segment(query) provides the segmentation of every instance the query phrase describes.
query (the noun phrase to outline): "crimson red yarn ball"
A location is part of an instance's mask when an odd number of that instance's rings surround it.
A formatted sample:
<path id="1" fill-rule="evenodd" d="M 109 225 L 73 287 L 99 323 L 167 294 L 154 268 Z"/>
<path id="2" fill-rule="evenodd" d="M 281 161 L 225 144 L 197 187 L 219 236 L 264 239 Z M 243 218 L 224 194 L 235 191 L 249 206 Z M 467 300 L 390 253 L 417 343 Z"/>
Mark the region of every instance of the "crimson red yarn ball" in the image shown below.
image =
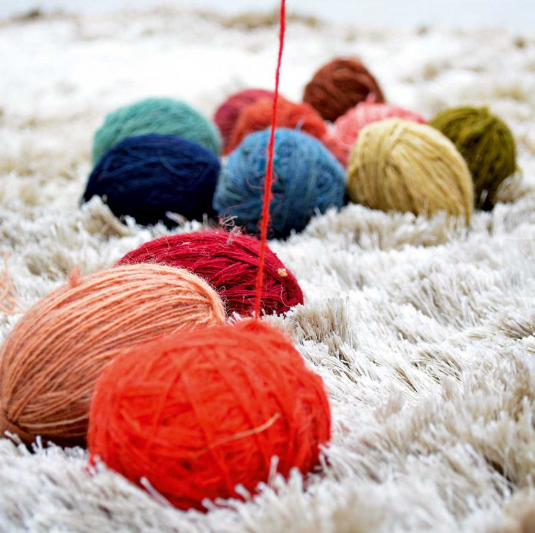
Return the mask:
<path id="1" fill-rule="evenodd" d="M 399 118 L 424 124 L 427 123 L 426 119 L 421 115 L 412 111 L 393 105 L 382 103 L 361 102 L 347 112 L 336 120 L 324 139 L 324 143 L 342 165 L 347 166 L 351 150 L 358 138 L 359 132 L 366 126 L 372 123 L 390 118 Z"/>
<path id="2" fill-rule="evenodd" d="M 162 237 L 142 245 L 124 256 L 117 265 L 144 263 L 159 263 L 186 269 L 204 279 L 218 292 L 225 304 L 229 314 L 235 312 L 243 316 L 252 315 L 254 308 L 256 281 L 259 265 L 260 241 L 254 237 L 217 230 L 188 233 Z M 303 304 L 304 300 L 302 291 L 295 277 L 267 246 L 265 261 L 261 307 L 264 312 L 280 314 L 284 313 L 297 304 Z"/>
<path id="3" fill-rule="evenodd" d="M 315 137 L 322 140 L 327 131 L 325 122 L 316 110 L 311 106 L 305 103 L 298 103 L 292 102 L 283 97 L 279 97 L 277 106 L 276 127 L 281 128 L 298 129 Z M 225 153 L 229 153 L 239 146 L 243 139 L 250 134 L 270 127 L 272 122 L 273 98 L 262 98 L 242 111 L 234 128 Z"/>
<path id="4" fill-rule="evenodd" d="M 265 89 L 246 89 L 232 95 L 217 109 L 214 116 L 214 120 L 220 131 L 223 142 L 223 152 L 225 152 L 233 129 L 243 109 L 257 101 L 259 98 L 273 97 L 273 92 Z"/>
<path id="5" fill-rule="evenodd" d="M 318 463 L 320 447 L 329 441 L 331 433 L 330 409 L 322 379 L 307 368 L 300 354 L 282 332 L 264 323 L 248 320 L 233 326 L 228 325 L 163 337 L 124 353 L 105 368 L 96 385 L 91 404 L 88 440 L 91 462 L 98 456 L 109 467 L 138 485 L 143 477 L 163 496 L 179 509 L 203 509 L 203 499 L 238 497 L 235 486 L 242 485 L 253 494 L 260 482 L 268 482 L 273 457 L 278 457 L 277 472 L 287 477 L 292 468 L 297 468 L 304 474 L 311 472 Z"/>

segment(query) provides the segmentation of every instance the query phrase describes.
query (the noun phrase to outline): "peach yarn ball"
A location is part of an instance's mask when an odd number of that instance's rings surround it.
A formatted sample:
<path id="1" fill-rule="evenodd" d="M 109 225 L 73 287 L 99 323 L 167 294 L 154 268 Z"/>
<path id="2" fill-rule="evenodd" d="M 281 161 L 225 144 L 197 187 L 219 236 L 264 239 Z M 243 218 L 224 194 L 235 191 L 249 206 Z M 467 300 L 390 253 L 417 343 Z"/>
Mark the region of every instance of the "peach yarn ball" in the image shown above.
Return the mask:
<path id="1" fill-rule="evenodd" d="M 101 372 L 119 354 L 142 343 L 163 335 L 196 328 L 220 325 L 226 320 L 222 300 L 206 282 L 185 270 L 160 265 L 141 264 L 112 268 L 80 279 L 79 270 L 72 274 L 68 283 L 49 294 L 31 308 L 16 325 L 5 341 L 0 352 L 0 433 L 7 430 L 18 435 L 25 443 L 31 443 L 38 435 L 57 444 L 68 446 L 85 444 L 90 399 L 95 383 Z"/>

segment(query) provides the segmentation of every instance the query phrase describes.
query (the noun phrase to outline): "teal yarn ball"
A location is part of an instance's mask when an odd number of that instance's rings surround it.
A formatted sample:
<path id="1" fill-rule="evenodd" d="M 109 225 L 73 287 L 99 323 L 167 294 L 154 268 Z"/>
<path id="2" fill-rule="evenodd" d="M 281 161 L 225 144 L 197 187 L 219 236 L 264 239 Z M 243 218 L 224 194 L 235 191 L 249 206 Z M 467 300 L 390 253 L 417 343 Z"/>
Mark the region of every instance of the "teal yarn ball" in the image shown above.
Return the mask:
<path id="1" fill-rule="evenodd" d="M 285 238 L 294 230 L 299 231 L 303 230 L 316 211 L 323 213 L 331 206 L 339 208 L 343 206 L 346 178 L 344 169 L 329 151 L 316 138 L 297 130 L 280 128 L 275 131 L 274 178 L 270 208 L 270 237 Z M 220 176 L 214 198 L 214 208 L 221 217 L 235 217 L 236 224 L 244 227 L 249 233 L 258 234 L 263 201 L 263 189 L 266 172 L 270 129 L 250 134 L 231 154 Z"/>
<path id="2" fill-rule="evenodd" d="M 114 111 L 107 116 L 103 124 L 95 134 L 92 153 L 93 164 L 96 165 L 105 153 L 118 143 L 128 137 L 151 134 L 170 135 L 175 135 L 191 142 L 197 143 L 217 155 L 219 154 L 221 146 L 220 134 L 215 124 L 189 105 L 183 102 L 167 98 L 148 98 Z"/>

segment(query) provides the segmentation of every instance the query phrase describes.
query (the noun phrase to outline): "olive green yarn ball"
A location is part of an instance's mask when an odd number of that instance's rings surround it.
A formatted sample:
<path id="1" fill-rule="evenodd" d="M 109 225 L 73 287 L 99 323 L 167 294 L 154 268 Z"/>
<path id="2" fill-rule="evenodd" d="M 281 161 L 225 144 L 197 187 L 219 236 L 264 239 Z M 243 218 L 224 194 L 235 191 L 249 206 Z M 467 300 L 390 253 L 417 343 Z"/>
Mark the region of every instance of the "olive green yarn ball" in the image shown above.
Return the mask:
<path id="1" fill-rule="evenodd" d="M 118 109 L 109 114 L 102 125 L 95 134 L 92 153 L 93 164 L 96 165 L 105 153 L 121 141 L 128 137 L 152 134 L 171 135 L 179 136 L 188 141 L 197 143 L 218 155 L 221 147 L 221 141 L 218 129 L 211 121 L 186 103 L 168 98 L 148 98 Z"/>
<path id="2" fill-rule="evenodd" d="M 464 218 L 468 224 L 473 208 L 473 185 L 466 162 L 450 140 L 437 130 L 426 125 L 396 118 L 370 124 L 362 129 L 350 155 L 348 170 L 347 190 L 351 200 L 374 209 L 389 211 L 411 212 L 417 215 L 428 215 L 442 210 L 453 216 Z"/>
<path id="3" fill-rule="evenodd" d="M 446 110 L 438 114 L 428 124 L 440 131 L 452 141 L 465 159 L 471 172 L 474 183 L 476 206 L 486 210 L 492 209 L 496 202 L 496 192 L 501 183 L 516 171 L 516 147 L 514 138 L 508 126 L 498 117 L 490 113 L 489 108 L 459 107 Z"/>

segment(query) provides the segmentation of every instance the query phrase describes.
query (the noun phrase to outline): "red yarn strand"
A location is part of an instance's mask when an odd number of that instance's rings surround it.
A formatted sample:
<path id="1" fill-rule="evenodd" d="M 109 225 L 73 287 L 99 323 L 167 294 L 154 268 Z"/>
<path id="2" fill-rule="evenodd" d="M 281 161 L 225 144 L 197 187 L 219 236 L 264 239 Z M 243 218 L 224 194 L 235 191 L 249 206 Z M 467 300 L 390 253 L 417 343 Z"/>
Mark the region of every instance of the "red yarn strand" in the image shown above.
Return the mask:
<path id="1" fill-rule="evenodd" d="M 275 142 L 275 132 L 277 113 L 277 106 L 279 94 L 279 89 L 280 73 L 284 43 L 286 20 L 285 22 L 286 9 L 285 11 L 286 4 L 285 0 L 281 0 L 280 15 L 279 48 L 275 80 L 275 86 L 273 102 L 271 128 L 268 149 L 268 156 L 264 189 L 264 196 L 262 214 L 261 232 L 259 262 L 259 267 L 256 286 L 255 303 L 255 311 L 254 315 L 257 320 L 260 319 L 262 290 L 265 258 L 267 242 L 267 235 L 269 224 L 270 204 L 272 195 L 273 173 L 274 148 Z"/>

